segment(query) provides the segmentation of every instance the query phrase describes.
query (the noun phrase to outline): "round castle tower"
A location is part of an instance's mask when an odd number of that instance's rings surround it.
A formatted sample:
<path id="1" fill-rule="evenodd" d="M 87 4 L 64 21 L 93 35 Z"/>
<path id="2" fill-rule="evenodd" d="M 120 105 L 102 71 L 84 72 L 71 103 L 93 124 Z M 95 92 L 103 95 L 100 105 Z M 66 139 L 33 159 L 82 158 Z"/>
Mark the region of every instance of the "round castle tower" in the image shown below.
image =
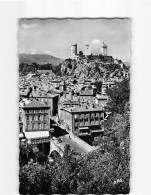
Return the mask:
<path id="1" fill-rule="evenodd" d="M 101 47 L 101 48 L 102 52 L 101 50 L 102 55 L 107 56 L 107 46 L 103 41 L 103 43 Z"/>

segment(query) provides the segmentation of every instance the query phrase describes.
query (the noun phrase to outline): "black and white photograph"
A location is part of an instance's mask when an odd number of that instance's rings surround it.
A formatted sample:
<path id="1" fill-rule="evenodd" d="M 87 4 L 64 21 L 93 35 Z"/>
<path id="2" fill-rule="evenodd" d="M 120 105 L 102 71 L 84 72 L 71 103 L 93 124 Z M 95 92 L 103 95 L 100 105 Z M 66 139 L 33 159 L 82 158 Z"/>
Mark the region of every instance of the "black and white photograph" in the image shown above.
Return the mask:
<path id="1" fill-rule="evenodd" d="M 20 18 L 18 21 L 18 55 L 19 65 L 18 69 L 19 81 L 19 132 L 19 193 L 22 194 L 124 194 L 129 194 L 130 190 L 130 79 L 131 49 L 131 27 L 132 23 L 131 18 Z"/>

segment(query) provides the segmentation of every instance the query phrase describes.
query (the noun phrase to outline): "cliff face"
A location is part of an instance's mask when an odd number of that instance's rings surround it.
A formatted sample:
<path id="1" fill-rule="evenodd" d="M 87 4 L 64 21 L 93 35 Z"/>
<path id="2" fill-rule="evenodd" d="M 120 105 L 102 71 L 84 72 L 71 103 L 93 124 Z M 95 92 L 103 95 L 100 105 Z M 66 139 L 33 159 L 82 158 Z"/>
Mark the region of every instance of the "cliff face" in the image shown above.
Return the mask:
<path id="1" fill-rule="evenodd" d="M 95 56 L 93 59 L 85 58 L 84 58 L 77 60 L 67 59 L 62 63 L 61 70 L 62 75 L 71 76 L 71 75 L 81 79 L 88 78 L 99 78 L 106 79 L 115 77 L 119 77 L 119 78 L 123 76 L 125 72 L 129 72 L 128 71 L 125 67 L 124 69 L 122 62 L 120 61 L 115 63 L 113 58 L 111 57 L 106 58 L 108 59 L 100 59 L 99 56 Z"/>
<path id="2" fill-rule="evenodd" d="M 68 59 L 67 59 L 62 63 L 61 67 L 61 71 L 62 75 L 67 75 L 70 76 L 68 75 L 73 75 L 75 70 L 77 66 L 77 64 L 76 60 Z"/>

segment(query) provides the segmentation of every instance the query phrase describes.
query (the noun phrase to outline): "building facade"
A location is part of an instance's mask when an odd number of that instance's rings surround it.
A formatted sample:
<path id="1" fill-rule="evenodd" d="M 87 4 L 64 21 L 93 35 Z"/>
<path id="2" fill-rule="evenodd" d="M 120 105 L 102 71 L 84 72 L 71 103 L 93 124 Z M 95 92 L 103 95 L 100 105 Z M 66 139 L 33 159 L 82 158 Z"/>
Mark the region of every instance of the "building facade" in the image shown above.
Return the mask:
<path id="1" fill-rule="evenodd" d="M 104 110 L 101 106 L 100 107 L 90 108 L 83 107 L 69 108 L 62 108 L 60 117 L 68 126 L 71 132 L 76 135 L 80 137 L 81 136 L 90 136 L 95 133 L 100 133 L 103 131 L 103 127 L 101 125 L 102 122 L 106 117 L 107 116 Z"/>
<path id="2" fill-rule="evenodd" d="M 29 100 L 35 100 L 40 102 L 44 104 L 45 104 L 45 105 L 50 107 L 49 112 L 50 110 L 50 115 L 53 116 L 54 116 L 58 113 L 58 109 L 59 95 L 57 94 L 53 94 L 55 95 L 49 94 L 51 95 L 42 96 L 28 97 Z"/>
<path id="3" fill-rule="evenodd" d="M 50 125 L 50 106 L 48 106 L 40 102 L 37 101 L 33 101 L 28 104 L 23 106 L 23 132 L 38 131 L 49 131 Z"/>
<path id="4" fill-rule="evenodd" d="M 40 102 L 36 101 L 32 101 L 28 104 L 27 104 L 22 107 L 22 112 L 23 130 L 23 134 L 25 135 L 25 139 L 27 140 L 29 144 L 36 144 L 39 149 L 45 154 L 49 154 L 50 148 L 50 107 Z"/>

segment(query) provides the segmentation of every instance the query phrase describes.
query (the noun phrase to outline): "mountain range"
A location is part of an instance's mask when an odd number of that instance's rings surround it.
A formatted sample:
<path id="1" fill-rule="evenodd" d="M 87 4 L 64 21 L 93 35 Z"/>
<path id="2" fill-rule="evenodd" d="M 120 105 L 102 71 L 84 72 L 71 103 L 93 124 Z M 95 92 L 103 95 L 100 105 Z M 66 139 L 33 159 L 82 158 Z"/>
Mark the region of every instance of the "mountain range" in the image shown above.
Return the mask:
<path id="1" fill-rule="evenodd" d="M 40 65 L 49 63 L 53 65 L 59 65 L 59 63 L 61 63 L 65 60 L 63 59 L 52 56 L 48 54 L 29 54 L 21 53 L 23 54 L 19 54 L 19 64 L 24 63 L 31 64 L 35 62 L 36 63 Z"/>

